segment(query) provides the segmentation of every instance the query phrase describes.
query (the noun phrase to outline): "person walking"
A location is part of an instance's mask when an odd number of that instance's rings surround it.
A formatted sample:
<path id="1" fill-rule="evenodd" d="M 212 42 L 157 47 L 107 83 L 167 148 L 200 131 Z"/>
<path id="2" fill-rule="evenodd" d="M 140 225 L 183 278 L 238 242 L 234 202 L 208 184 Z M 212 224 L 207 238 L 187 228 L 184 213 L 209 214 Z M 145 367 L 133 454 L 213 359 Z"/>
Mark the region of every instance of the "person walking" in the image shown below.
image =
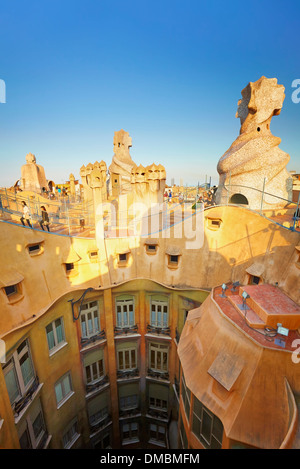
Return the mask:
<path id="1" fill-rule="evenodd" d="M 23 214 L 21 218 L 20 219 L 24 227 L 25 225 L 25 220 L 31 229 L 32 227 L 30 220 L 30 212 L 28 207 L 25 201 L 22 201 L 23 210 Z"/>
<path id="2" fill-rule="evenodd" d="M 42 221 L 41 219 L 40 222 L 39 222 L 42 229 L 44 232 L 44 228 L 43 226 L 44 224 L 47 228 L 48 232 L 50 232 L 49 225 L 49 216 L 47 211 L 45 207 L 46 206 L 41 206 Z"/>

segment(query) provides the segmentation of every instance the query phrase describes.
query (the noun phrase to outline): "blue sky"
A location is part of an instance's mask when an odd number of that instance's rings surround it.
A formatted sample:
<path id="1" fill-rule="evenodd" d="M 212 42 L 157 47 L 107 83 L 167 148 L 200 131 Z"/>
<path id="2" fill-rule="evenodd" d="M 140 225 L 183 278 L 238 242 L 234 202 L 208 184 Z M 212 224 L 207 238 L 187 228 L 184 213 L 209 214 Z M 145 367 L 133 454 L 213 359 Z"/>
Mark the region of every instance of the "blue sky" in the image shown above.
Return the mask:
<path id="1" fill-rule="evenodd" d="M 6 82 L 6 104 L 0 104 L 0 186 L 11 186 L 18 178 L 27 153 L 35 153 L 38 164 L 44 166 L 47 178 L 59 183 L 67 181 L 71 172 L 78 178 L 81 165 L 103 160 L 109 165 L 113 157 L 113 132 L 122 128 L 130 133 L 133 143 L 130 155 L 137 164 L 161 163 L 166 167 L 168 183 L 173 177 L 176 183 L 194 184 L 204 182 L 206 176 L 218 181 L 216 167 L 219 159 L 239 134 L 240 123 L 235 115 L 241 91 L 250 81 L 255 81 L 263 75 L 276 78 L 286 89 L 286 97 L 281 115 L 272 119 L 272 133 L 282 139 L 280 148 L 290 154 L 288 169 L 300 172 L 300 148 L 299 143 L 300 105 L 292 102 L 292 81 L 300 78 L 299 48 L 300 4 L 298 0 L 249 1 L 159 0 L 50 0 L 4 0 L 0 6 L 0 78 Z"/>

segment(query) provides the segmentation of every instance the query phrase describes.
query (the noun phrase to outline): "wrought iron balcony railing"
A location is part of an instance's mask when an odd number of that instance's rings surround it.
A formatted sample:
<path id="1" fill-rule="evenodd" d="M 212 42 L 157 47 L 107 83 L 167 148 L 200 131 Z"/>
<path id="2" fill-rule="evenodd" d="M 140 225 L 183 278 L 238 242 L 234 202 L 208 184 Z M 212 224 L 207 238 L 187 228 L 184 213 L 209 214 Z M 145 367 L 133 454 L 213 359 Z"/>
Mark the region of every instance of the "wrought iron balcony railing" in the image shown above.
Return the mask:
<path id="1" fill-rule="evenodd" d="M 164 380 L 168 381 L 169 379 L 169 373 L 167 372 L 162 372 L 150 369 L 149 367 L 147 370 L 147 373 L 148 377 L 153 378 Z"/>
<path id="2" fill-rule="evenodd" d="M 119 412 L 119 416 L 124 418 L 131 417 L 135 416 L 141 412 L 141 410 L 139 406 L 137 406 L 137 407 L 129 409 L 120 409 Z"/>
<path id="3" fill-rule="evenodd" d="M 25 408 L 29 401 L 31 401 L 33 395 L 37 389 L 39 385 L 39 380 L 38 376 L 36 376 L 32 384 L 25 394 L 16 402 L 14 404 L 14 411 L 17 416 L 19 415 L 21 411 Z"/>
<path id="4" fill-rule="evenodd" d="M 138 327 L 137 325 L 133 325 L 133 326 L 122 327 L 116 326 L 114 328 L 114 333 L 116 336 L 121 335 L 125 335 L 135 333 L 139 332 L 138 331 Z"/>
<path id="5" fill-rule="evenodd" d="M 162 420 L 168 420 L 168 412 L 167 410 L 157 409 L 149 408 L 147 412 L 148 415 L 154 418 Z"/>
<path id="6" fill-rule="evenodd" d="M 81 337 L 81 343 L 82 347 L 84 347 L 99 340 L 107 338 L 106 337 L 105 330 L 103 330 L 90 337 Z"/>
<path id="7" fill-rule="evenodd" d="M 86 389 L 87 393 L 93 392 L 94 391 L 99 390 L 104 386 L 109 383 L 109 379 L 107 375 L 105 375 L 98 381 L 94 383 L 86 383 Z"/>
<path id="8" fill-rule="evenodd" d="M 117 370 L 117 379 L 127 379 L 137 377 L 139 376 L 139 369 L 137 368 L 129 370 Z"/>
<path id="9" fill-rule="evenodd" d="M 161 335 L 165 335 L 169 336 L 171 335 L 171 331 L 170 327 L 161 327 L 155 326 L 148 324 L 147 327 L 147 332 L 153 333 Z"/>
<path id="10" fill-rule="evenodd" d="M 107 414 L 107 415 L 97 422 L 95 423 L 89 423 L 90 431 L 92 433 L 99 431 L 111 423 L 112 423 L 112 418 L 110 414 Z"/>

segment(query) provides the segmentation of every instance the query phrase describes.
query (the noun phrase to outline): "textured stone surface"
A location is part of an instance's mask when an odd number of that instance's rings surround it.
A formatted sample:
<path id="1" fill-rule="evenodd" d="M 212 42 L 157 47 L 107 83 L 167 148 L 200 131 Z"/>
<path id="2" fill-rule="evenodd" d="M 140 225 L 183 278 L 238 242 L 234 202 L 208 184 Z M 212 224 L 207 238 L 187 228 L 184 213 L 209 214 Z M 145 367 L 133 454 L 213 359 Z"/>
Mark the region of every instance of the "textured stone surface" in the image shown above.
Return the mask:
<path id="1" fill-rule="evenodd" d="M 113 147 L 114 151 L 112 162 L 109 168 L 110 177 L 113 178 L 115 174 L 119 176 L 119 183 L 120 189 L 119 194 L 127 193 L 131 191 L 131 171 L 135 164 L 130 155 L 129 149 L 132 147 L 132 140 L 128 133 L 122 129 L 114 133 Z"/>
<path id="2" fill-rule="evenodd" d="M 291 199 L 292 182 L 286 166 L 290 158 L 288 154 L 281 150 L 279 146 L 281 139 L 272 135 L 270 128 L 270 124 L 272 117 L 280 114 L 285 96 L 283 85 L 278 85 L 276 78 L 269 79 L 262 76 L 258 81 L 249 83 L 242 91 L 242 99 L 238 101 L 238 109 L 236 115 L 241 121 L 240 135 L 220 159 L 217 168 L 220 177 L 216 200 L 218 204 L 227 202 L 235 194 L 243 194 L 247 199 L 250 208 L 260 209 L 262 197 L 261 191 L 277 196 L 276 198 L 265 194 L 263 208 L 278 207 L 286 206 L 286 199 Z M 223 185 L 230 185 L 229 195 Z"/>
<path id="3" fill-rule="evenodd" d="M 36 156 L 29 152 L 26 156 L 26 164 L 21 167 L 21 177 L 20 186 L 22 190 L 26 190 L 40 193 L 44 186 L 48 190 L 48 185 L 45 174 L 44 168 L 40 165 L 36 165 Z"/>

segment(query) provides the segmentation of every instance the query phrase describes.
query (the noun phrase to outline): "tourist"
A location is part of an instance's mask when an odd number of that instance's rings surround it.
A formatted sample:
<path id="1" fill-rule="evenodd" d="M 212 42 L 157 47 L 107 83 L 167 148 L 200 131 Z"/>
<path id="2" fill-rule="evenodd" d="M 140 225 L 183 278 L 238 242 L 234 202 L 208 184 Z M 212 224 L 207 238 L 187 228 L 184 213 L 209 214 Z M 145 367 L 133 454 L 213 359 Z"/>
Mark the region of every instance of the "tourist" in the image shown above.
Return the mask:
<path id="1" fill-rule="evenodd" d="M 41 206 L 41 208 L 42 220 L 39 222 L 42 229 L 44 232 L 44 228 L 43 226 L 44 224 L 47 228 L 48 232 L 50 231 L 49 226 L 49 218 L 48 213 L 45 207 L 46 206 Z"/>
<path id="2" fill-rule="evenodd" d="M 31 221 L 30 223 L 30 218 L 31 218 L 29 209 L 25 201 L 22 201 L 23 213 L 22 217 L 20 219 L 24 227 L 25 225 L 25 220 L 30 228 L 32 228 Z"/>
<path id="3" fill-rule="evenodd" d="M 172 201 L 172 193 L 170 189 L 168 196 L 169 199 L 169 203 L 173 202 Z"/>

